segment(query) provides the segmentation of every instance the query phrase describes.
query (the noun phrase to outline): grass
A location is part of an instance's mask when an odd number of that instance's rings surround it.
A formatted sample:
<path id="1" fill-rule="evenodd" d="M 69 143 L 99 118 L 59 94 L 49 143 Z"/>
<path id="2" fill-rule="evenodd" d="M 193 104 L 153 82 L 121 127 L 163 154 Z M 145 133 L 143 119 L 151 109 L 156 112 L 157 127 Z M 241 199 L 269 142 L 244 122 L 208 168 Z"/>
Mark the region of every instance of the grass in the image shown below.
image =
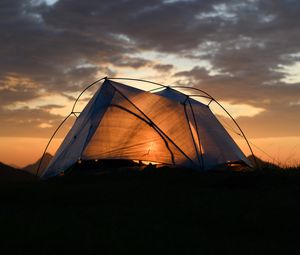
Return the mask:
<path id="1" fill-rule="evenodd" d="M 28 249 L 50 255 L 55 251 L 64 251 L 69 253 L 83 250 L 86 254 L 97 248 L 99 253 L 107 250 L 119 253 L 138 252 L 142 254 L 164 253 L 201 254 L 233 253 L 238 254 L 267 254 L 271 253 L 294 254 L 300 249 L 298 238 L 300 230 L 300 173 L 297 167 L 283 171 L 278 169 L 265 167 L 261 170 L 249 172 L 218 172 L 202 173 L 171 171 L 164 169 L 159 173 L 152 171 L 141 173 L 108 174 L 95 176 L 81 175 L 71 175 L 47 181 L 30 181 L 14 183 L 2 183 L 0 189 L 0 219 L 2 247 L 21 253 Z"/>

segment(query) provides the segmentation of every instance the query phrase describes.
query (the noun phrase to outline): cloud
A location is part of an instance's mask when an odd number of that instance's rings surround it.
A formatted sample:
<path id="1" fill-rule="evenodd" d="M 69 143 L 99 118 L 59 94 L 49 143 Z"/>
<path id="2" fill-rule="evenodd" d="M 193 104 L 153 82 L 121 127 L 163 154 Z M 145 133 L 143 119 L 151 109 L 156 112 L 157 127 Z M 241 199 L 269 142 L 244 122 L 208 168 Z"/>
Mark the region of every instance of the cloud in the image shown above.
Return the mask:
<path id="1" fill-rule="evenodd" d="M 151 64 L 151 61 L 140 58 L 134 57 L 122 56 L 124 57 L 116 57 L 111 59 L 111 64 L 113 64 L 117 67 L 130 67 L 136 69 L 143 67 L 147 67 L 146 66 Z"/>
<path id="2" fill-rule="evenodd" d="M 217 98 L 233 104 L 247 104 L 265 110 L 254 117 L 242 117 L 238 120 L 245 125 L 257 130 L 253 134 L 267 136 L 271 125 L 275 125 L 276 119 L 281 119 L 280 125 L 271 131 L 273 136 L 285 134 L 299 135 L 299 125 L 294 123 L 296 116 L 300 114 L 299 106 L 290 102 L 299 102 L 300 84 L 295 75 L 289 80 L 290 75 L 298 72 L 294 70 L 298 65 L 300 48 L 299 18 L 300 2 L 295 0 L 271 1 L 258 0 L 241 2 L 236 0 L 226 1 L 217 0 L 207 1 L 155 1 L 138 0 L 126 1 L 120 0 L 110 1 L 59 0 L 51 3 L 39 0 L 2 0 L 0 6 L 1 23 L 0 28 L 0 88 L 1 112 L 0 119 L 4 124 L 1 130 L 1 135 L 12 135 L 12 132 L 22 134 L 25 123 L 43 136 L 58 119 L 57 115 L 49 113 L 48 109 L 28 107 L 33 100 L 48 95 L 56 94 L 63 95 L 70 100 L 84 87 L 101 76 L 114 76 L 127 71 L 131 76 L 133 72 L 152 69 L 158 78 L 164 73 L 173 74 L 174 82 L 188 84 L 207 90 Z M 142 53 L 150 51 L 187 59 L 200 65 L 184 69 L 175 61 L 169 62 L 165 59 L 153 59 Z M 26 122 L 24 117 L 34 116 L 39 121 Z M 14 129 L 9 131 L 9 123 L 14 125 Z M 55 108 L 56 102 L 49 102 Z"/>
<path id="3" fill-rule="evenodd" d="M 31 109 L 27 107 L 23 107 L 21 108 L 12 110 L 10 109 L 1 109 L 0 112 L 1 125 L 0 126 L 0 132 L 1 136 L 31 137 L 50 137 L 55 129 L 63 119 L 63 117 L 59 115 L 52 114 L 48 111 L 44 109 Z M 69 125 L 65 125 L 63 131 L 68 129 Z"/>
<path id="4" fill-rule="evenodd" d="M 155 69 L 161 72 L 167 72 L 171 71 L 174 67 L 173 65 L 169 64 L 156 64 L 152 67 Z"/>
<path id="5" fill-rule="evenodd" d="M 39 109 L 48 110 L 50 110 L 56 108 L 62 108 L 65 106 L 53 104 L 48 104 L 50 105 L 45 105 L 39 106 Z"/>
<path id="6" fill-rule="evenodd" d="M 238 119 L 239 124 L 242 126 L 248 136 L 252 138 L 255 137 L 276 137 L 299 136 L 300 124 L 298 120 L 299 118 L 300 106 L 284 106 L 279 105 L 276 109 L 265 111 L 251 118 L 242 117 Z"/>
<path id="7" fill-rule="evenodd" d="M 188 80 L 188 84 L 202 89 L 208 92 L 219 101 L 228 102 L 232 104 L 246 104 L 258 107 L 265 110 L 251 117 L 238 117 L 237 120 L 250 137 L 254 137 L 299 136 L 300 122 L 297 120 L 300 113 L 300 108 L 298 104 L 290 104 L 298 101 L 300 93 L 300 84 L 286 84 L 278 81 L 275 85 L 264 84 L 268 79 L 263 79 L 259 72 L 256 77 L 254 72 L 252 77 L 250 74 L 247 79 L 243 77 L 226 75 L 222 74 L 210 76 L 209 71 L 202 68 L 196 67 L 189 71 L 178 72 L 174 75 L 179 78 L 179 84 L 182 77 Z M 267 77 L 263 73 L 263 78 Z M 270 76 L 273 80 L 271 73 Z"/>
<path id="8" fill-rule="evenodd" d="M 38 92 L 37 87 L 38 85 L 33 81 L 29 79 L 25 79 L 17 75 L 10 74 L 10 76 L 1 77 L 0 80 L 0 95 L 1 107 L 5 107 L 19 102 L 25 102 L 39 97 L 40 96 Z"/>

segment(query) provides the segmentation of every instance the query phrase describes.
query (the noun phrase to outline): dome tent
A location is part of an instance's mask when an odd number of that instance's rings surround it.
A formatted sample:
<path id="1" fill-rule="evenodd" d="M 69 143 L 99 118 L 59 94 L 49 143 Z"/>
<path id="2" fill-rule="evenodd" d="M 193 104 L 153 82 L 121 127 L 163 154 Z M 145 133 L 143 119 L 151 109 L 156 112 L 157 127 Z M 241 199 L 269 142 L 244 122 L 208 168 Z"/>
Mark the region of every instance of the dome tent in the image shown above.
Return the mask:
<path id="1" fill-rule="evenodd" d="M 210 109 L 209 105 L 214 99 L 206 93 L 202 97 L 209 98 L 209 103 L 205 104 L 196 100 L 173 87 L 161 86 L 160 90 L 145 91 L 140 89 L 116 82 L 117 78 L 111 79 L 103 78 L 104 82 L 77 118 L 73 126 L 66 136 L 52 160 L 44 171 L 40 173 L 41 178 L 46 178 L 58 175 L 65 171 L 79 160 L 120 159 L 145 161 L 174 166 L 191 168 L 205 171 L 229 163 L 239 163 L 250 165 L 249 161 Z M 74 109 L 77 99 L 70 115 L 74 113 Z M 99 80 L 89 86 L 89 87 L 100 81 Z"/>

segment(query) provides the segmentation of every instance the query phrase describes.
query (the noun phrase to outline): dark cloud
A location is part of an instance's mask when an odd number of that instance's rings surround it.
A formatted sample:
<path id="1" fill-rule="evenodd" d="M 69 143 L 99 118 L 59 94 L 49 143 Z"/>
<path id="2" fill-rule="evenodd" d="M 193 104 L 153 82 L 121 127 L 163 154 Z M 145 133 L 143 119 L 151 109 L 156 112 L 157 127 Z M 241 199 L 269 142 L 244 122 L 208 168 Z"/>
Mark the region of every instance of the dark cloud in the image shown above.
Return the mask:
<path id="1" fill-rule="evenodd" d="M 31 100 L 35 98 L 38 98 L 39 96 L 35 91 L 29 90 L 27 90 L 23 88 L 18 88 L 14 90 L 8 88 L 6 89 L 1 89 L 0 91 L 0 95 L 1 107 L 2 107 L 16 103 L 21 102 L 25 102 L 29 100 Z"/>
<path id="2" fill-rule="evenodd" d="M 146 49 L 154 49 L 171 52 L 175 50 L 184 50 L 187 46 L 195 48 L 199 42 L 204 41 L 204 36 L 209 35 L 215 32 L 211 29 L 219 26 L 211 22 L 196 21 L 195 17 L 198 13 L 211 10 L 213 3 L 218 1 L 178 1 L 168 4 L 163 1 L 155 0 L 150 2 L 145 0 L 123 1 L 111 1 L 107 0 L 103 1 L 90 1 L 86 3 L 77 0 L 73 1 L 69 1 L 61 0 L 54 7 L 43 13 L 43 17 L 47 23 L 58 29 L 70 31 L 104 38 L 110 35 L 125 35 L 128 40 L 121 36 L 121 42 L 130 45 L 134 45 Z M 195 32 L 201 33 L 201 36 L 195 36 Z"/>
<path id="3" fill-rule="evenodd" d="M 111 58 L 111 63 L 115 65 L 117 67 L 130 67 L 136 69 L 143 67 L 147 67 L 146 66 L 151 64 L 151 61 L 140 58 L 136 58 L 125 56 L 124 56 L 121 58 L 117 57 L 113 58 Z"/>
<path id="4" fill-rule="evenodd" d="M 53 8 L 45 5 L 32 6 L 30 1 L 1 1 L 1 9 L 2 17 L 4 21 L 0 27 L 1 34 L 0 45 L 1 62 L 0 63 L 0 74 L 3 78 L 11 73 L 15 73 L 31 79 L 39 83 L 41 87 L 53 91 L 77 91 L 79 84 L 85 84 L 89 78 L 89 82 L 94 81 L 97 71 L 108 68 L 102 65 L 113 62 L 125 66 L 128 62 L 128 66 L 140 65 L 141 60 L 137 61 L 124 61 L 124 54 L 134 51 L 120 39 L 109 33 L 99 30 L 95 33 L 91 34 L 86 30 L 81 30 L 80 26 L 76 23 L 72 24 L 73 29 L 57 26 L 47 22 L 46 16 L 55 11 Z M 83 65 L 94 65 L 94 68 L 82 68 Z"/>
<path id="5" fill-rule="evenodd" d="M 175 72 L 178 63 L 165 63 L 163 59 L 152 60 L 136 56 L 147 51 L 153 51 L 175 55 L 196 61 L 206 61 L 211 67 L 195 67 L 190 70 L 180 71 L 174 75 L 178 83 L 184 82 L 206 90 L 218 98 L 234 103 L 246 103 L 266 110 L 253 118 L 240 118 L 241 122 L 251 127 L 261 122 L 261 133 L 267 136 L 267 128 L 278 115 L 281 119 L 280 130 L 286 130 L 286 134 L 296 134 L 298 126 L 294 124 L 294 119 L 300 112 L 297 102 L 299 102 L 299 83 L 288 84 L 283 81 L 287 73 L 279 71 L 280 67 L 292 65 L 299 60 L 300 45 L 299 20 L 300 2 L 295 0 L 272 1 L 254 0 L 243 1 L 233 0 L 192 1 L 134 0 L 130 1 L 118 0 L 89 1 L 75 0 L 60 0 L 53 5 L 47 5 L 43 0 L 1 0 L 0 5 L 1 22 L 0 27 L 0 78 L 1 122 L 5 123 L 0 134 L 6 136 L 8 131 L 4 132 L 4 127 L 9 128 L 6 121 L 20 118 L 21 111 L 29 117 L 31 112 L 37 119 L 40 113 L 42 121 L 56 121 L 57 117 L 47 112 L 46 108 L 14 110 L 8 107 L 17 103 L 27 103 L 48 93 L 64 95 L 70 100 L 74 99 L 72 95 L 95 80 L 99 74 L 111 76 L 117 75 L 119 68 L 132 68 L 142 72 L 143 67 L 152 68 L 161 72 Z M 23 126 L 16 121 L 14 125 L 20 127 L 13 132 L 21 132 Z M 32 126 L 38 127 L 41 122 L 30 122 Z M 274 130 L 271 135 L 285 133 Z"/>
<path id="6" fill-rule="evenodd" d="M 167 72 L 171 71 L 174 67 L 173 65 L 169 64 L 156 64 L 152 67 L 155 69 L 161 72 Z"/>
<path id="7" fill-rule="evenodd" d="M 10 76 L 8 77 L 0 77 L 0 97 L 1 107 L 5 107 L 12 104 L 23 102 L 34 99 L 40 97 L 40 96 L 37 89 L 37 84 L 35 84 L 32 80 L 28 79 L 23 79 L 23 78 L 16 75 L 10 74 Z"/>
<path id="8" fill-rule="evenodd" d="M 27 107 L 12 110 L 8 109 L 0 109 L 0 117 L 1 121 L 0 130 L 1 136 L 27 137 L 33 137 L 31 136 L 40 137 L 50 137 L 55 129 L 60 123 L 63 119 L 63 117 L 59 115 L 52 114 L 46 109 L 31 109 Z M 66 134 L 63 132 L 68 129 L 70 125 L 65 125 L 58 136 L 62 134 Z"/>
<path id="9" fill-rule="evenodd" d="M 271 85 L 262 83 L 268 80 L 264 77 L 275 79 L 270 72 L 270 77 L 266 74 L 258 72 L 250 75 L 245 79 L 246 75 L 241 77 L 240 76 L 218 75 L 210 76 L 208 70 L 197 67 L 189 71 L 179 72 L 174 76 L 179 77 L 185 77 L 185 83 L 188 79 L 189 84 L 202 89 L 208 92 L 219 101 L 226 101 L 235 104 L 247 104 L 265 110 L 252 117 L 240 117 L 236 119 L 250 137 L 294 136 L 299 136 L 300 124 L 298 120 L 300 112 L 299 96 L 300 94 L 300 83 L 296 84 L 286 84 L 281 82 Z M 277 74 L 272 73 L 276 77 Z"/>
<path id="10" fill-rule="evenodd" d="M 208 70 L 198 67 L 196 67 L 189 71 L 184 71 L 176 73 L 174 76 L 179 78 L 183 77 L 185 81 L 192 86 L 198 87 L 208 92 L 217 98 L 223 100 L 238 104 L 239 103 L 246 103 L 258 107 L 267 107 L 270 102 L 282 103 L 282 105 L 287 105 L 291 102 L 299 101 L 300 88 L 299 83 L 295 84 L 286 84 L 277 80 L 274 84 L 269 84 L 268 81 L 272 81 L 277 77 L 282 78 L 282 75 L 277 74 L 276 72 L 266 73 L 261 73 L 258 69 L 257 73 L 245 70 L 245 73 L 239 75 L 233 76 L 225 74 L 210 75 Z M 243 78 L 247 75 L 247 79 Z M 269 102 L 266 104 L 263 102 Z"/>
<path id="11" fill-rule="evenodd" d="M 50 104 L 46 105 L 40 106 L 37 108 L 44 110 L 59 109 L 64 107 L 65 106 L 54 104 Z"/>

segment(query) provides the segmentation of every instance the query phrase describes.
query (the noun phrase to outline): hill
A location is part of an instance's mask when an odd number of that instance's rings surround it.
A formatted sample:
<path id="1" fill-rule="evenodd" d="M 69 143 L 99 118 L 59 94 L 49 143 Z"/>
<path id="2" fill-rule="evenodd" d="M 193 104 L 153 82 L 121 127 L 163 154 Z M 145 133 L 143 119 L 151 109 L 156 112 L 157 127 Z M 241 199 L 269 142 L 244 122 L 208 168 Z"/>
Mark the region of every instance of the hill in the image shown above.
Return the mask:
<path id="1" fill-rule="evenodd" d="M 0 163 L 0 182 L 12 182 L 27 181 L 34 180 L 35 178 L 33 175 L 16 168 L 9 166 L 1 162 Z"/>
<path id="2" fill-rule="evenodd" d="M 0 186 L 1 212 L 0 222 L 2 235 L 1 241 L 18 254 L 35 251 L 39 252 L 44 249 L 43 254 L 52 254 L 56 251 L 66 249 L 70 252 L 83 251 L 87 254 L 93 253 L 95 249 L 109 250 L 113 253 L 119 254 L 127 250 L 142 254 L 154 254 L 158 251 L 168 254 L 278 254 L 295 254 L 300 248 L 298 240 L 300 225 L 299 217 L 300 213 L 300 171 L 262 171 L 234 172 L 230 171 L 181 174 L 171 171 L 158 174 L 147 172 L 128 175 L 111 175 L 77 176 L 66 175 L 60 178 L 31 183 Z M 35 239 L 35 245 L 31 244 Z"/>
<path id="3" fill-rule="evenodd" d="M 41 158 L 35 162 L 26 166 L 27 167 L 25 167 L 21 169 L 27 172 L 32 174 L 36 174 L 38 167 L 40 163 Z M 51 160 L 54 157 L 51 154 L 47 153 L 44 156 L 43 161 L 40 168 L 40 172 L 41 172 L 46 168 L 48 164 Z"/>
<path id="4" fill-rule="evenodd" d="M 250 156 L 247 157 L 252 164 L 254 168 L 260 167 L 259 168 L 260 170 L 265 169 L 282 170 L 282 167 L 271 162 L 265 161 L 258 157 L 250 155 Z"/>
<path id="5" fill-rule="evenodd" d="M 7 173 L 11 171 L 19 171 L 19 169 L 5 164 L 1 162 L 0 163 L 0 172 L 5 173 Z"/>

